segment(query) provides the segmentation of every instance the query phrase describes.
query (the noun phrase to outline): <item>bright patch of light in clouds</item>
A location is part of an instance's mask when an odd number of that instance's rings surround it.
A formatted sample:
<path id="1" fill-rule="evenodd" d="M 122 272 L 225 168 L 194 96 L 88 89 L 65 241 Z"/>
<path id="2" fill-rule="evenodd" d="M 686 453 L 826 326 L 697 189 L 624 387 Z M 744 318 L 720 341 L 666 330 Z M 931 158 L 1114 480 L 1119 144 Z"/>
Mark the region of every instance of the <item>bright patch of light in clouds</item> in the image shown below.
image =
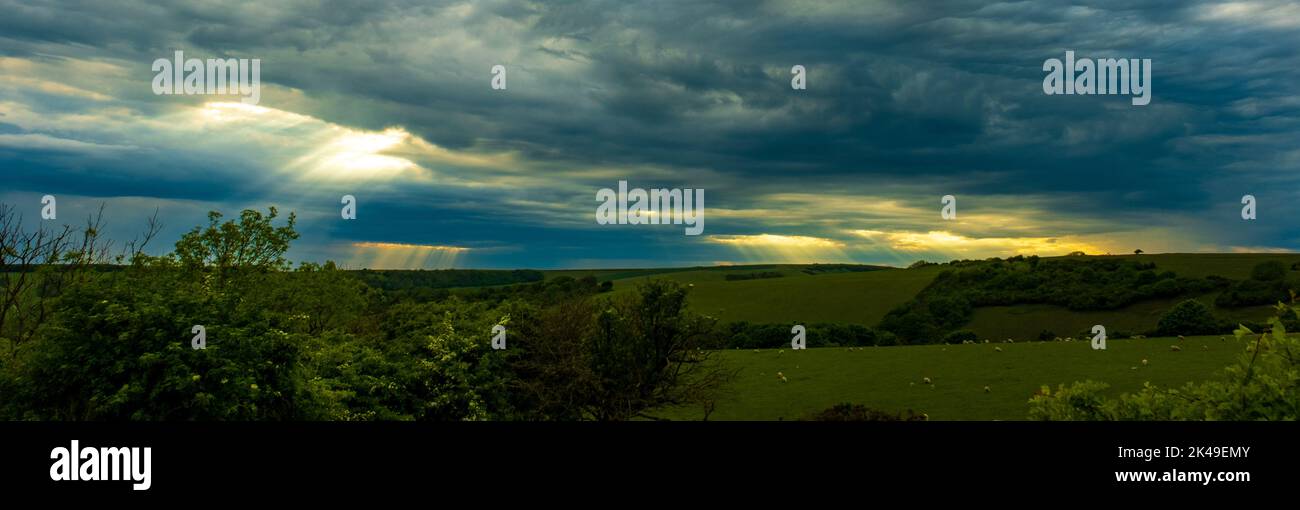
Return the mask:
<path id="1" fill-rule="evenodd" d="M 794 263 L 804 263 L 848 260 L 843 252 L 844 244 L 836 240 L 807 236 L 800 236 L 765 234 L 758 235 L 716 235 L 708 237 L 708 241 L 735 247 L 747 261 Z"/>

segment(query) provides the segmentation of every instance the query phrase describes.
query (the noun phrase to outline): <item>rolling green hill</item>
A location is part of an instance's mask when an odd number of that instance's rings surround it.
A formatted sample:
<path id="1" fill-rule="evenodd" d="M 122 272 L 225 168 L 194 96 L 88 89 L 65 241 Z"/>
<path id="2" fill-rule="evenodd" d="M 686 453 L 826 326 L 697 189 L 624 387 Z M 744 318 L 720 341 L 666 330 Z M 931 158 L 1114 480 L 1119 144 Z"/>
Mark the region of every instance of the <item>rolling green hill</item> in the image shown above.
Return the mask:
<path id="1" fill-rule="evenodd" d="M 691 305 L 695 311 L 719 318 L 722 322 L 745 321 L 756 323 L 821 322 L 876 326 L 887 312 L 913 298 L 947 267 L 943 265 L 911 269 L 887 268 L 864 272 L 835 272 L 808 274 L 806 265 L 756 265 L 735 267 L 546 271 L 547 278 L 592 276 L 613 282 L 615 294 L 628 292 L 639 282 L 651 278 L 665 278 L 692 286 Z M 1268 305 L 1223 309 L 1213 307 L 1218 291 L 1190 296 L 1145 300 L 1119 309 L 1078 311 L 1047 304 L 977 307 L 965 329 L 975 332 L 980 338 L 1030 340 L 1046 329 L 1058 336 L 1074 336 L 1096 324 L 1106 325 L 1109 331 L 1135 334 L 1154 329 L 1163 312 L 1191 296 L 1214 308 L 1215 313 L 1232 321 L 1261 320 L 1271 311 Z M 1288 267 L 1300 261 L 1300 254 L 1147 254 L 1114 256 L 1090 256 L 1085 259 L 1117 259 L 1154 263 L 1156 272 L 1172 271 L 1181 277 L 1202 278 L 1215 275 L 1234 280 L 1248 279 L 1254 265 L 1275 259 Z M 761 272 L 779 272 L 782 277 L 745 280 L 728 280 L 726 275 Z M 1051 257 L 1042 260 L 1066 259 L 1071 257 Z"/>
<path id="2" fill-rule="evenodd" d="M 883 269 L 861 272 L 832 272 L 809 274 L 803 271 L 807 266 L 770 266 L 761 270 L 780 272 L 784 277 L 728 281 L 725 275 L 752 273 L 759 270 L 752 266 L 734 268 L 686 271 L 631 277 L 614 280 L 615 292 L 628 292 L 640 281 L 650 278 L 664 278 L 691 285 L 691 306 L 695 311 L 718 318 L 722 321 L 777 322 L 837 322 L 874 326 L 889 310 L 911 298 L 928 284 L 941 269 L 936 267 L 917 269 Z"/>

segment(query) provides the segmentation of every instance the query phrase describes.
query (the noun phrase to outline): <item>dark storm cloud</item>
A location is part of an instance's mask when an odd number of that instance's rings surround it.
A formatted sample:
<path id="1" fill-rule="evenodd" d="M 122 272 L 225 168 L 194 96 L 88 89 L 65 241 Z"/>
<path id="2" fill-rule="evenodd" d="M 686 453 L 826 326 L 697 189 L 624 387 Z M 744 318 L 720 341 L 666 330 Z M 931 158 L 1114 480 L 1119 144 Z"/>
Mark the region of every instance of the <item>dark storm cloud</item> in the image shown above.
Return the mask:
<path id="1" fill-rule="evenodd" d="M 1276 219 L 1300 212 L 1289 197 L 1300 178 L 1295 148 L 1300 141 L 1299 26 L 1285 3 L 1242 3 L 1233 8 L 1206 2 L 849 2 L 699 2 L 695 1 L 457 2 L 193 2 L 0 2 L 0 53 L 20 57 L 49 54 L 147 64 L 179 48 L 194 56 L 238 56 L 264 59 L 263 83 L 302 92 L 294 111 L 341 125 L 376 131 L 397 125 L 438 146 L 470 153 L 515 153 L 534 174 L 574 184 L 608 186 L 611 179 L 565 175 L 564 168 L 652 166 L 677 170 L 677 186 L 716 185 L 711 205 L 735 209 L 762 208 L 766 195 L 787 190 L 863 193 L 900 186 L 913 196 L 941 195 L 1054 197 L 1053 214 L 1095 224 L 1138 222 L 1152 214 L 1182 214 L 1207 236 L 1242 244 L 1299 246 L 1300 230 L 1284 222 L 1263 222 L 1253 235 L 1200 217 L 1223 214 L 1242 193 L 1270 196 Z M 1154 67 L 1153 101 L 1142 108 L 1119 96 L 1045 96 L 1041 89 L 1043 60 L 1062 57 L 1067 49 L 1086 57 L 1150 58 Z M 194 172 L 151 192 L 175 196 L 188 186 L 244 197 L 223 173 Z M 58 172 L 68 161 L 38 153 L 12 155 L 5 160 Z M 488 69 L 496 63 L 508 66 L 509 90 L 490 90 Z M 579 203 L 587 199 L 563 188 L 531 192 L 544 200 Z M 790 66 L 807 66 L 809 90 L 790 90 Z M 125 185 L 106 177 L 92 184 L 113 191 Z M 738 220 L 719 229 L 763 225 Z M 465 221 L 492 218 L 488 210 Z M 227 172 L 254 172 L 241 164 Z M 515 232 L 509 238 L 541 242 Z"/>

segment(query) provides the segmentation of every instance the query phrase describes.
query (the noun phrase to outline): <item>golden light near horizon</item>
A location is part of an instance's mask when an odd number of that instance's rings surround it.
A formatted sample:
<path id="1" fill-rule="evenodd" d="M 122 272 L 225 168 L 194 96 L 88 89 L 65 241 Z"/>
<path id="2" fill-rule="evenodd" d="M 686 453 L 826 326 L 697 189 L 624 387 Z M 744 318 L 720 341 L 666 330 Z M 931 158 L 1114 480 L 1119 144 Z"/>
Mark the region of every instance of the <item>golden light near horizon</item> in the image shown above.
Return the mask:
<path id="1" fill-rule="evenodd" d="M 350 244 L 352 254 L 346 263 L 347 267 L 378 269 L 449 269 L 454 267 L 461 255 L 468 252 L 470 248 L 453 246 L 379 242 L 354 242 Z"/>
<path id="2" fill-rule="evenodd" d="M 757 235 L 714 235 L 706 238 L 710 242 L 733 246 L 748 261 L 792 263 L 805 263 L 835 261 L 845 261 L 849 258 L 843 253 L 844 243 L 829 239 L 815 237 L 767 234 Z"/>
<path id="3" fill-rule="evenodd" d="M 1063 255 L 1077 251 L 1093 254 L 1106 252 L 1101 247 L 1078 239 L 1072 236 L 1058 237 L 972 237 L 945 231 L 914 232 L 910 231 L 890 232 L 871 230 L 855 230 L 850 232 L 859 237 L 885 244 L 891 250 L 907 252 L 930 252 L 956 256 L 977 257 L 1023 255 L 1039 255 L 1044 256 Z"/>

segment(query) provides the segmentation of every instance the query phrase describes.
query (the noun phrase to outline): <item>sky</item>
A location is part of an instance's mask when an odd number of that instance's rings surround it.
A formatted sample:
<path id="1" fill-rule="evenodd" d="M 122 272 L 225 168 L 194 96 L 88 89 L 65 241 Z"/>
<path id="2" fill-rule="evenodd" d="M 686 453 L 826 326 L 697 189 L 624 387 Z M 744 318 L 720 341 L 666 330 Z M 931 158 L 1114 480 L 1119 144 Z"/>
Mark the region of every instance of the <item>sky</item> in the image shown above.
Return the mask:
<path id="1" fill-rule="evenodd" d="M 358 268 L 602 268 L 764 263 L 906 263 L 1022 254 L 1295 251 L 1300 245 L 1300 4 L 1283 1 L 926 2 L 812 1 L 734 2 L 631 0 L 553 2 L 137 1 L 0 1 L 0 201 L 22 214 L 26 224 L 77 223 L 102 205 L 109 237 L 130 241 L 156 211 L 164 226 L 153 250 L 163 252 L 214 209 L 231 218 L 247 208 L 294 211 L 300 235 L 288 257 Z M 1068 52 L 1082 57 L 1151 59 L 1151 103 L 1137 107 L 1124 95 L 1045 95 L 1044 63 Z M 597 193 L 623 180 L 632 188 L 704 189 L 704 231 L 686 236 L 682 225 L 599 224 Z M 187 58 L 260 59 L 260 101 L 251 106 L 235 95 L 155 94 L 153 63 L 178 51 Z M 57 218 L 41 221 L 42 196 L 57 198 Z M 1242 220 L 1242 196 L 1256 197 L 1256 220 Z M 342 195 L 356 197 L 356 219 L 342 219 Z M 806 89 L 792 89 L 792 66 L 805 68 Z M 956 197 L 956 218 L 941 215 L 944 195 Z M 492 88 L 496 65 L 505 66 L 505 89 Z"/>

